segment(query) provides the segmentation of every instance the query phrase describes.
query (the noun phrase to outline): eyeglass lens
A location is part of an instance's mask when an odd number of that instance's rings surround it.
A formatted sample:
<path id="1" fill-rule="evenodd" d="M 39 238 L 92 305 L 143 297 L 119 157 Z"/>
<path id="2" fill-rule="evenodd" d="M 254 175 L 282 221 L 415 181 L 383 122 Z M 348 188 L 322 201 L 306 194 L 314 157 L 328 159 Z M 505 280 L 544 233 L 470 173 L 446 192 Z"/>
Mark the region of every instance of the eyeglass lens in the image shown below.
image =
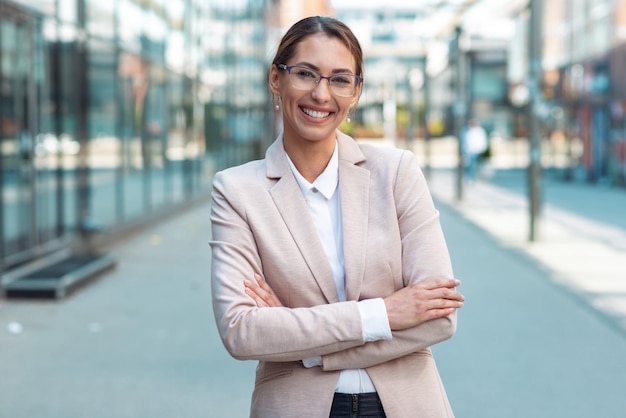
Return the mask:
<path id="1" fill-rule="evenodd" d="M 318 73 L 308 68 L 304 67 L 295 66 L 293 67 L 288 67 L 291 83 L 294 88 L 306 90 L 312 89 L 324 78 L 328 80 L 330 87 L 335 94 L 346 97 L 351 96 L 355 93 L 355 91 L 358 79 L 355 75 L 349 74 L 341 74 L 333 75 L 328 77 L 322 76 Z"/>

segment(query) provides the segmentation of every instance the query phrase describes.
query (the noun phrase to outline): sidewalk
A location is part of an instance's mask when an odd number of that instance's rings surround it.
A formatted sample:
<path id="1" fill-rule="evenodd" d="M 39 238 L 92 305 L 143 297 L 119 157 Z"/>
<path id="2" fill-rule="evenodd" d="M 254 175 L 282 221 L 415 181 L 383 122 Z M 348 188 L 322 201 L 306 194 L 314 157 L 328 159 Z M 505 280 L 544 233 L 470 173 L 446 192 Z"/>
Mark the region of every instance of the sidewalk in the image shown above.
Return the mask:
<path id="1" fill-rule="evenodd" d="M 466 304 L 459 313 L 458 329 L 455 337 L 432 348 L 457 418 L 588 418 L 593 417 L 626 418 L 626 334 L 612 317 L 593 308 L 581 294 L 566 287 L 559 281 L 557 273 L 526 251 L 524 228 L 513 223 L 524 220 L 507 212 L 505 204 L 499 212 L 487 205 L 471 207 L 469 202 L 462 207 L 436 198 L 456 274 L 463 282 L 460 290 L 466 295 Z M 450 184 L 434 176 L 431 180 L 432 188 L 442 197 Z M 540 246 L 558 257 L 558 247 L 544 243 Z M 485 189 L 493 191 L 495 201 L 505 203 L 506 199 L 485 185 Z M 572 234 L 567 239 L 580 239 Z"/>
<path id="2" fill-rule="evenodd" d="M 114 250 L 119 262 L 117 268 L 65 299 L 57 301 L 0 300 L 0 418 L 166 418 L 247 417 L 256 363 L 234 361 L 223 348 L 213 320 L 210 291 L 209 207 L 207 203 L 173 218 L 167 219 L 121 244 Z"/>
<path id="3" fill-rule="evenodd" d="M 439 207 L 456 274 L 462 279 L 467 302 L 459 314 L 458 335 L 433 349 L 457 418 L 590 418 L 626 418 L 626 335 L 616 314 L 596 308 L 595 302 L 611 297 L 621 301 L 623 280 L 623 235 L 613 228 L 610 242 L 592 237 L 598 224 L 570 213 L 565 218 L 557 208 L 548 210 L 542 225 L 542 240 L 530 245 L 526 240 L 526 222 L 520 195 L 486 183 L 476 182 L 461 205 L 455 202 L 451 171 L 434 171 L 429 183 Z M 118 268 L 61 301 L 0 300 L 0 418 L 247 418 L 256 362 L 238 362 L 227 355 L 216 332 L 210 301 L 209 207 L 205 204 L 162 222 L 118 245 Z M 593 281 L 582 271 L 592 271 Z"/>
<path id="4" fill-rule="evenodd" d="M 518 250 L 529 256 L 540 265 L 551 272 L 551 279 L 582 299 L 626 333 L 626 215 L 626 190 L 605 188 L 598 186 L 584 186 L 556 181 L 547 176 L 544 180 L 543 209 L 537 222 L 537 240 L 529 242 L 529 216 L 525 172 L 516 170 L 505 171 L 491 180 L 480 180 L 464 185 L 463 199 L 459 202 L 456 198 L 456 173 L 452 170 L 436 170 L 429 182 L 433 196 L 441 202 L 451 206 L 462 216 L 494 236 L 502 246 Z"/>
<path id="5" fill-rule="evenodd" d="M 433 169 L 428 183 L 439 210 L 456 274 L 463 282 L 462 290 L 468 301 L 460 312 L 458 331 L 454 338 L 432 348 L 457 418 L 588 418 L 593 417 L 626 418 L 626 302 L 626 191 L 554 181 L 547 173 L 544 177 L 544 205 L 538 227 L 538 241 L 529 243 L 525 170 L 500 170 L 488 180 L 465 185 L 463 201 L 456 201 L 456 173 L 450 167 L 451 155 L 441 168 Z"/>

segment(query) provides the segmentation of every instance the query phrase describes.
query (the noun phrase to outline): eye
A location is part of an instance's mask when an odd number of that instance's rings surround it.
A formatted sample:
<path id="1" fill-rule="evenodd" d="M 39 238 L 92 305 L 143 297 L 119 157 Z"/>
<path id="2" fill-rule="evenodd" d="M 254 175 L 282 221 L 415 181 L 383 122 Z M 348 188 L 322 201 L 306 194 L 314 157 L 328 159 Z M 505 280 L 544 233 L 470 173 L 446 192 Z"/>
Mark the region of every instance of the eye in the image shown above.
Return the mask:
<path id="1" fill-rule="evenodd" d="M 318 75 L 314 72 L 311 70 L 301 67 L 295 67 L 292 71 L 294 74 L 301 78 L 306 79 L 317 79 Z"/>
<path id="2" fill-rule="evenodd" d="M 350 75 L 336 75 L 331 78 L 331 82 L 338 85 L 350 85 L 353 83 L 354 77 Z"/>

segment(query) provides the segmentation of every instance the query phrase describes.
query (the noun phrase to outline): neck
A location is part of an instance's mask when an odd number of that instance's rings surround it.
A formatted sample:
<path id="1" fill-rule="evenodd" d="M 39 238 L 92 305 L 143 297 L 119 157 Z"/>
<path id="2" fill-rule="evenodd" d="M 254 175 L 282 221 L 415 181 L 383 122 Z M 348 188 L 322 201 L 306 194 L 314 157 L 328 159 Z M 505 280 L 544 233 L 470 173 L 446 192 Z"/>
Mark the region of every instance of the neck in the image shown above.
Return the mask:
<path id="1" fill-rule="evenodd" d="M 336 141 L 328 142 L 321 142 L 307 143 L 306 145 L 298 144 L 297 146 L 288 141 L 284 141 L 283 146 L 297 170 L 305 179 L 311 183 L 325 170 L 333 154 Z"/>

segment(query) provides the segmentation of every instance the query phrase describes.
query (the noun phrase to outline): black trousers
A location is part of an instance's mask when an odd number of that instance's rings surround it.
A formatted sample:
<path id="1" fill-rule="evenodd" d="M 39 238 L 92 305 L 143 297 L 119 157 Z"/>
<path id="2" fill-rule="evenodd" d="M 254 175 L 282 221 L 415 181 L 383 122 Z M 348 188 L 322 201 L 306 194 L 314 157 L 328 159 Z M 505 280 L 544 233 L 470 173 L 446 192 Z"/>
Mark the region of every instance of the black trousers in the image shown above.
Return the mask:
<path id="1" fill-rule="evenodd" d="M 357 394 L 349 394 L 335 393 L 330 413 L 330 418 L 358 418 L 362 417 L 377 418 L 385 418 L 386 416 L 378 394 L 374 393 Z"/>

